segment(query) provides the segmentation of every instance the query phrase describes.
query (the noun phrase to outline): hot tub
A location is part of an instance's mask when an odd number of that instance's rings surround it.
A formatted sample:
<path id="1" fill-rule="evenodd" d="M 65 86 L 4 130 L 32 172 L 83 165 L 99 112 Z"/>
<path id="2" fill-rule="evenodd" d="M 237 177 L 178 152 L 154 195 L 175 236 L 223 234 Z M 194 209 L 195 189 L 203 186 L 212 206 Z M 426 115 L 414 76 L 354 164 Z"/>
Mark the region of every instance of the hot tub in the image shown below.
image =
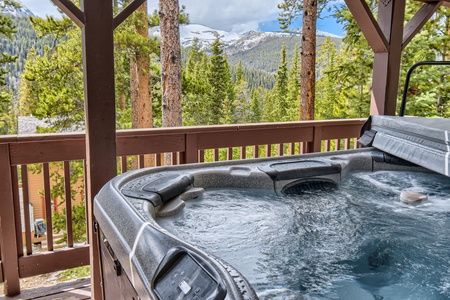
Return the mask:
<path id="1" fill-rule="evenodd" d="M 372 147 L 365 149 L 276 158 L 153 168 L 129 172 L 118 176 L 105 185 L 95 199 L 94 212 L 100 229 L 103 274 L 106 299 L 259 299 L 394 299 L 448 299 L 450 280 L 446 265 L 450 255 L 450 242 L 446 237 L 450 197 L 450 178 Z M 368 126 L 370 144 L 377 143 L 382 131 L 375 118 L 374 126 Z M 420 231 L 426 240 L 419 241 L 414 237 Z M 405 222 L 418 223 L 418 227 L 413 228 Z M 439 170 L 445 171 L 449 169 L 436 164 Z"/>

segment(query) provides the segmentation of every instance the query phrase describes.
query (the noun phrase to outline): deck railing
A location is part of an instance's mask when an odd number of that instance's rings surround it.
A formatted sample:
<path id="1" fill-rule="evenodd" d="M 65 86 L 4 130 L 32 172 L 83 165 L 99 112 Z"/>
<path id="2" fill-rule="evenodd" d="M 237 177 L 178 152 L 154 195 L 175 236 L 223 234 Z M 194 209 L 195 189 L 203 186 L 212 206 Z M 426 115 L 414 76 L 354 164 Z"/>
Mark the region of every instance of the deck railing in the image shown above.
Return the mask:
<path id="1" fill-rule="evenodd" d="M 71 162 L 85 160 L 85 135 L 77 133 L 60 134 L 0 137 L 0 282 L 5 282 L 5 294 L 18 293 L 19 279 L 89 264 L 88 247 L 87 243 L 77 243 L 74 239 L 74 224 L 72 224 L 72 204 L 74 185 L 79 183 L 70 180 Z M 169 128 L 121 131 L 117 132 L 117 146 L 118 168 L 121 172 L 145 166 L 147 154 L 153 154 L 154 165 L 164 165 L 165 158 L 170 157 L 172 164 L 180 164 L 212 161 L 289 155 L 314 152 L 357 148 L 356 140 L 364 120 L 360 119 L 341 120 L 213 126 Z M 30 203 L 31 196 L 30 174 L 39 176 L 42 185 L 38 188 L 43 204 L 43 213 L 47 227 L 45 238 L 37 239 L 33 236 Z M 64 231 L 67 239 L 62 248 L 56 244 L 52 218 L 56 205 L 51 195 L 55 174 L 59 174 L 59 181 L 63 187 L 60 204 L 67 220 Z M 35 242 L 46 243 L 45 251 L 36 251 Z M 54 170 L 56 164 L 58 171 Z"/>

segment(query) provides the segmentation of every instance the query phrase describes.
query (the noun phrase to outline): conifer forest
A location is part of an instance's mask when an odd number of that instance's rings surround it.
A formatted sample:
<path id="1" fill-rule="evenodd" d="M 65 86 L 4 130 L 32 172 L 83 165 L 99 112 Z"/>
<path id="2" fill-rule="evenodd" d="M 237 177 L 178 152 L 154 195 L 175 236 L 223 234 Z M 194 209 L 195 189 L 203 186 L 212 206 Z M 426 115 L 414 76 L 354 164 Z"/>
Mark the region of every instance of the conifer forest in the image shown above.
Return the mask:
<path id="1" fill-rule="evenodd" d="M 270 43 L 244 55 L 228 55 L 219 37 L 206 49 L 196 40 L 190 47 L 182 49 L 182 126 L 296 121 L 300 119 L 300 97 L 302 87 L 300 77 L 300 38 L 292 37 L 282 42 Z M 1 14 L 0 33 L 0 134 L 16 134 L 18 116 L 32 116 L 46 120 L 48 126 L 39 130 L 42 132 L 56 132 L 84 128 L 83 78 L 81 40 L 81 30 L 68 19 L 24 17 Z M 336 19 L 344 26 L 345 36 L 341 39 L 327 37 L 318 39 L 316 51 L 316 71 L 314 119 L 364 118 L 369 115 L 373 53 L 348 10 L 344 6 L 335 12 Z M 154 127 L 162 127 L 160 40 L 156 37 L 141 35 L 134 29 L 144 18 L 149 27 L 159 26 L 158 13 L 154 12 L 151 16 L 135 14 L 115 30 L 116 114 L 117 129 L 126 129 L 136 127 L 133 123 L 133 70 L 137 57 L 142 56 L 149 60 L 148 68 L 142 71 L 149 79 L 150 89 L 146 96 L 152 102 L 151 121 Z M 448 81 L 448 71 L 443 67 L 426 66 L 416 71 L 410 82 L 406 111 L 408 115 L 450 117 L 450 85 Z M 398 99 L 400 100 L 407 70 L 416 62 L 427 60 L 448 60 L 450 53 L 450 10 L 440 9 L 404 50 Z M 420 3 L 409 1 L 405 15 L 410 18 L 420 8 Z M 189 17 L 184 8 L 180 12 L 180 22 L 189 24 Z M 369 5 L 375 5 L 375 1 L 368 1 Z"/>

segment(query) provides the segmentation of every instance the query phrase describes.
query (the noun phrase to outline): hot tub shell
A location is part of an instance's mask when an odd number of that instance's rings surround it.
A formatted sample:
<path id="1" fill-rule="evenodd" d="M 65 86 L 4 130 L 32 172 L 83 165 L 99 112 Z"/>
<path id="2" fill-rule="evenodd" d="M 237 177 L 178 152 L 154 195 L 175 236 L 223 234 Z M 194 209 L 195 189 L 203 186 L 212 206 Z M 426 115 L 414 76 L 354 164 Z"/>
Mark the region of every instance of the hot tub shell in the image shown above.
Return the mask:
<path id="1" fill-rule="evenodd" d="M 159 226 L 154 219 L 159 216 L 174 215 L 183 209 L 185 201 L 198 196 L 198 189 L 219 188 L 238 188 L 272 190 L 278 194 L 295 185 L 313 181 L 323 181 L 339 183 L 349 172 L 360 171 L 374 172 L 380 170 L 428 170 L 415 164 L 374 148 L 283 157 L 161 167 L 132 171 L 118 176 L 105 185 L 96 197 L 94 203 L 94 213 L 99 225 L 103 275 L 106 298 L 112 297 L 126 299 L 208 299 L 257 299 L 257 295 L 243 276 L 232 266 L 210 253 L 180 239 Z M 378 143 L 382 134 L 368 126 L 367 130 L 371 131 L 372 142 Z M 443 151 L 448 149 L 448 131 L 439 146 Z M 439 159 L 445 159 L 448 154 L 438 154 Z M 402 154 L 395 149 L 395 155 Z M 442 173 L 449 169 L 444 167 Z M 411 157 L 409 152 L 405 158 Z"/>

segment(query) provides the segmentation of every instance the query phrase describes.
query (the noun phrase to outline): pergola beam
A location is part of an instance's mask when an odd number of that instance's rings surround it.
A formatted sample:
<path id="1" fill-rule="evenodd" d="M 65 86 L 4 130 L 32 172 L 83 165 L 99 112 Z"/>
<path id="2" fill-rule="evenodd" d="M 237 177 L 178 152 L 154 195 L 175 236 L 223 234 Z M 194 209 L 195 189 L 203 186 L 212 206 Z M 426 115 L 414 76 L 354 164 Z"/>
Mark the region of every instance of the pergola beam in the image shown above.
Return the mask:
<path id="1" fill-rule="evenodd" d="M 441 1 L 434 1 L 432 2 L 424 3 L 417 13 L 413 17 L 407 24 L 405 27 L 402 45 L 402 49 L 404 49 L 412 39 L 422 28 L 435 12 L 442 6 L 443 2 Z"/>
<path id="2" fill-rule="evenodd" d="M 113 26 L 114 30 L 116 28 L 126 19 L 138 8 L 147 0 L 134 0 L 125 7 L 119 14 L 114 17 Z"/>
<path id="3" fill-rule="evenodd" d="M 364 0 L 345 0 L 346 4 L 350 11 L 353 15 L 358 25 L 362 31 L 372 49 L 376 52 L 387 52 L 389 49 L 389 44 L 387 39 L 379 25 L 375 19 L 370 9 L 370 8 Z"/>
<path id="4" fill-rule="evenodd" d="M 83 27 L 85 24 L 85 17 L 83 11 L 82 11 L 74 4 L 69 0 L 50 0 L 60 9 L 75 23 L 80 27 Z"/>

